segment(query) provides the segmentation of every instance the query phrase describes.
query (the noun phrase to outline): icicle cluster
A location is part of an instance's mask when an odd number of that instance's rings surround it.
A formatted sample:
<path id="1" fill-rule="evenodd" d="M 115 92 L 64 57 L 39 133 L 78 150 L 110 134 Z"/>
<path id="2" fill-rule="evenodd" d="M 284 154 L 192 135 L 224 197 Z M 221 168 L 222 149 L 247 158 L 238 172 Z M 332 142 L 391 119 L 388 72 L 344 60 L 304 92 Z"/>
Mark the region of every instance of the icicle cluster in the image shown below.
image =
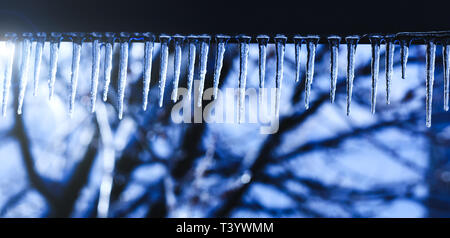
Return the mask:
<path id="1" fill-rule="evenodd" d="M 74 112 L 82 45 L 86 42 L 92 44 L 92 68 L 90 80 L 90 111 L 94 113 L 101 70 L 104 79 L 103 100 L 107 102 L 112 70 L 112 54 L 116 41 L 120 49 L 118 77 L 118 117 L 122 119 L 124 108 L 124 101 L 127 77 L 129 46 L 131 42 L 137 41 L 144 42 L 142 108 L 147 111 L 152 70 L 154 44 L 157 39 L 161 45 L 160 56 L 159 83 L 159 106 L 162 107 L 166 82 L 171 41 L 174 49 L 173 82 L 172 102 L 177 102 L 179 82 L 181 75 L 182 49 L 184 43 L 188 43 L 188 68 L 187 78 L 188 98 L 191 99 L 196 61 L 198 60 L 199 87 L 195 105 L 201 108 L 206 77 L 210 45 L 213 40 L 215 52 L 213 79 L 213 98 L 217 99 L 226 46 L 230 40 L 239 45 L 240 65 L 238 84 L 238 122 L 243 122 L 245 117 L 245 94 L 250 43 L 257 42 L 259 51 L 258 61 L 259 67 L 259 103 L 262 104 L 265 90 L 267 47 L 272 37 L 265 35 L 258 35 L 253 42 L 253 36 L 243 35 L 233 37 L 226 35 L 217 35 L 213 37 L 207 35 L 171 36 L 162 34 L 157 37 L 151 33 L 93 33 L 89 34 L 79 33 L 59 33 L 55 32 L 48 34 L 41 32 L 36 34 L 28 33 L 20 34 L 10 33 L 4 34 L 5 48 L 5 61 L 3 69 L 4 80 L 0 87 L 2 98 L 2 116 L 6 115 L 17 41 L 21 43 L 18 104 L 17 113 L 21 115 L 30 73 L 33 77 L 33 95 L 37 96 L 45 42 L 49 41 L 49 69 L 48 76 L 49 100 L 54 96 L 60 44 L 62 40 L 72 41 L 73 48 L 72 63 L 70 78 L 69 115 Z M 311 91 L 314 75 L 314 63 L 317 44 L 328 42 L 330 53 L 330 103 L 335 101 L 338 76 L 339 43 L 347 43 L 347 115 L 350 115 L 351 100 L 355 75 L 355 59 L 357 44 L 362 38 L 367 38 L 372 48 L 371 71 L 372 75 L 371 104 L 371 112 L 375 114 L 376 108 L 377 86 L 379 75 L 380 51 L 383 43 L 385 47 L 386 104 L 391 104 L 391 83 L 393 79 L 394 52 L 396 43 L 400 46 L 401 76 L 404 80 L 407 76 L 406 68 L 411 41 L 418 41 L 426 42 L 426 126 L 431 127 L 432 103 L 436 44 L 442 44 L 444 93 L 444 110 L 449 111 L 450 81 L 450 49 L 449 44 L 450 32 L 426 32 L 424 33 L 399 33 L 391 35 L 373 34 L 361 36 L 354 35 L 345 37 L 333 35 L 323 38 L 317 35 L 295 36 L 289 38 L 283 35 L 276 35 L 273 39 L 276 56 L 276 74 L 274 79 L 276 87 L 275 116 L 279 117 L 285 47 L 287 43 L 293 43 L 295 51 L 295 82 L 301 82 L 300 59 L 302 44 L 306 45 L 307 55 L 305 77 L 305 108 L 309 109 Z M 101 60 L 101 47 L 104 47 L 104 68 L 100 70 Z M 199 49 L 199 59 L 195 58 Z M 33 72 L 30 68 L 34 64 Z"/>

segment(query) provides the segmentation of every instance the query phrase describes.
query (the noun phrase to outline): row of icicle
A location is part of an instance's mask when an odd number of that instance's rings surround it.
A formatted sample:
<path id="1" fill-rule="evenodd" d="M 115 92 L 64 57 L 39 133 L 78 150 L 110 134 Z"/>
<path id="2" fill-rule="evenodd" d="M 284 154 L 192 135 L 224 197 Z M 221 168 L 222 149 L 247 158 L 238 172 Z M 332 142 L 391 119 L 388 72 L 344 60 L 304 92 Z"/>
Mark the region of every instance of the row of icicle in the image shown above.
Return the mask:
<path id="1" fill-rule="evenodd" d="M 153 48 L 156 37 L 150 33 L 122 33 L 118 34 L 110 33 L 67 33 L 73 43 L 73 53 L 71 73 L 69 113 L 72 116 L 76 94 L 82 42 L 89 38 L 92 43 L 91 113 L 95 111 L 95 106 L 100 69 L 101 52 L 100 48 L 103 43 L 105 49 L 103 101 L 107 100 L 112 68 L 112 57 L 114 42 L 119 41 L 120 45 L 118 100 L 118 116 L 121 120 L 123 113 L 123 103 L 127 77 L 128 53 L 130 41 L 136 39 L 144 41 L 143 84 L 143 97 L 142 108 L 146 111 L 151 76 Z M 189 43 L 188 78 L 188 98 L 191 99 L 197 46 L 200 45 L 199 73 L 200 85 L 197 106 L 201 107 L 206 74 L 209 48 L 211 37 L 207 35 L 185 37 L 180 35 L 171 36 L 162 34 L 158 37 L 161 44 L 159 80 L 160 96 L 158 105 L 162 108 L 167 72 L 170 40 L 174 41 L 174 75 L 172 99 L 176 103 L 182 56 L 182 46 L 185 40 Z M 63 38 L 63 33 L 51 33 L 48 38 L 45 33 L 23 33 L 22 38 L 22 59 L 19 89 L 19 96 L 17 113 L 22 114 L 22 107 L 28 80 L 27 76 L 30 65 L 32 44 L 35 40 L 34 89 L 33 94 L 37 96 L 41 62 L 44 44 L 47 39 L 50 43 L 49 98 L 53 97 L 60 43 Z M 406 67 L 408 56 L 408 51 L 412 38 L 406 38 L 398 39 L 394 36 L 370 35 L 369 39 L 372 47 L 372 58 L 371 67 L 372 75 L 371 112 L 375 113 L 377 86 L 379 72 L 380 46 L 384 41 L 386 48 L 386 103 L 390 104 L 390 88 L 393 70 L 394 44 L 398 42 L 400 46 L 402 78 L 406 78 Z M 309 108 L 310 89 L 313 82 L 315 53 L 320 37 L 315 35 L 295 36 L 292 39 L 295 45 L 295 62 L 296 68 L 295 81 L 300 82 L 300 56 L 302 43 L 306 44 L 307 54 L 305 88 L 305 108 Z M 249 48 L 252 37 L 244 35 L 235 37 L 239 45 L 240 59 L 238 113 L 238 121 L 241 122 L 243 118 L 245 94 Z M 435 60 L 436 41 L 432 38 L 426 41 L 426 126 L 431 127 L 431 113 Z M 276 82 L 275 117 L 279 116 L 280 101 L 283 76 L 283 65 L 285 46 L 288 39 L 285 35 L 276 35 L 273 39 L 276 48 Z M 14 32 L 5 35 L 8 58 L 5 65 L 2 106 L 2 115 L 6 115 L 7 101 L 11 84 L 12 68 L 15 49 L 15 42 L 18 38 Z M 350 109 L 354 76 L 356 47 L 361 37 L 356 35 L 344 37 L 347 44 L 347 115 L 351 114 Z M 327 36 L 331 52 L 330 65 L 330 99 L 332 104 L 335 99 L 336 85 L 338 74 L 338 49 L 342 38 L 338 36 Z M 222 67 L 226 44 L 231 37 L 224 35 L 215 35 L 215 39 L 217 52 L 215 60 L 213 91 L 213 98 L 217 99 L 219 80 Z M 260 35 L 256 37 L 259 48 L 259 85 L 260 89 L 264 88 L 266 58 L 266 49 L 271 37 L 264 35 Z M 447 45 L 447 41 L 441 41 L 443 48 L 444 80 L 444 110 L 448 111 L 450 62 L 449 61 L 450 49 Z M 260 90 L 260 99 L 264 97 L 264 90 Z"/>

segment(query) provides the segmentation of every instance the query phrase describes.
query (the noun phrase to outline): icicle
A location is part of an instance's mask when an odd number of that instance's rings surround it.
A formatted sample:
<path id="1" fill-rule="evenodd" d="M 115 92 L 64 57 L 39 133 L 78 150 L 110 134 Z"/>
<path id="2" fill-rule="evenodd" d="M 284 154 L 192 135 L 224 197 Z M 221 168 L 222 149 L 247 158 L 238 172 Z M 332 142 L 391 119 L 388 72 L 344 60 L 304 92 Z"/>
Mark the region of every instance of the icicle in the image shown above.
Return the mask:
<path id="1" fill-rule="evenodd" d="M 260 35 L 255 39 L 257 39 L 259 48 L 259 57 L 258 61 L 259 67 L 259 103 L 260 107 L 262 106 L 263 102 L 264 95 L 265 79 L 266 61 L 266 57 L 267 45 L 269 40 L 269 36 L 264 35 Z"/>
<path id="2" fill-rule="evenodd" d="M 395 48 L 394 43 L 394 39 L 389 36 L 385 38 L 386 44 L 386 54 L 385 52 L 386 57 L 386 61 L 385 65 L 386 69 L 386 104 L 390 104 L 390 90 L 392 77 L 393 69 L 393 64 L 394 50 Z"/>
<path id="3" fill-rule="evenodd" d="M 142 106 L 144 111 L 146 111 L 148 102 L 148 96 L 150 85 L 151 80 L 152 60 L 153 56 L 154 42 L 155 38 L 153 34 L 149 33 L 144 33 L 145 42 L 144 55 L 144 61 L 143 86 L 143 102 Z"/>
<path id="4" fill-rule="evenodd" d="M 103 101 L 107 101 L 109 86 L 111 80 L 112 64 L 112 60 L 113 48 L 115 39 L 114 37 L 114 33 L 108 32 L 106 32 L 105 35 L 106 40 L 105 45 L 105 53 L 104 74 L 104 82 L 103 97 Z"/>
<path id="5" fill-rule="evenodd" d="M 5 65 L 6 67 L 5 71 L 5 75 L 3 87 L 2 113 L 3 117 L 7 116 L 6 115 L 6 112 L 9 94 L 9 91 L 11 84 L 12 73 L 13 65 L 15 50 L 15 43 L 17 36 L 15 33 L 8 33 L 4 35 L 7 40 L 6 43 L 7 57 L 7 61 Z"/>
<path id="6" fill-rule="evenodd" d="M 330 99 L 331 103 L 333 103 L 335 99 L 336 86 L 338 74 L 338 60 L 339 46 L 341 38 L 338 36 L 329 36 L 328 39 L 330 47 L 330 95 Z"/>
<path id="7" fill-rule="evenodd" d="M 50 63 L 49 78 L 48 82 L 49 88 L 49 100 L 51 100 L 53 96 L 54 92 L 54 87 L 56 79 L 57 67 L 58 58 L 59 54 L 59 50 L 60 44 L 62 37 L 61 33 L 53 32 L 51 33 L 50 46 Z"/>
<path id="8" fill-rule="evenodd" d="M 357 43 L 360 40 L 359 36 L 348 36 L 347 38 L 346 36 L 347 48 L 347 52 L 348 50 L 347 57 L 347 115 L 351 114 L 350 113 L 350 109 L 352 93 L 354 76 L 355 56 L 356 51 Z"/>
<path id="9" fill-rule="evenodd" d="M 184 40 L 184 36 L 176 35 L 173 37 L 174 41 L 175 48 L 174 59 L 174 77 L 173 86 L 172 101 L 176 103 L 178 96 L 178 87 L 180 75 L 181 66 L 182 52 L 182 44 Z"/>
<path id="10" fill-rule="evenodd" d="M 305 108 L 309 110 L 309 104 L 310 92 L 311 86 L 313 82 L 314 68 L 315 53 L 317 44 L 320 37 L 318 36 L 308 36 L 304 39 L 306 40 L 307 48 L 307 59 L 306 70 L 305 91 Z"/>
<path id="11" fill-rule="evenodd" d="M 188 36 L 189 48 L 189 56 L 188 75 L 188 83 L 187 87 L 188 93 L 188 99 L 190 100 L 191 98 L 192 90 L 194 75 L 195 64 L 196 56 L 196 49 L 197 37 L 192 35 L 190 36 Z"/>
<path id="12" fill-rule="evenodd" d="M 406 68 L 408 57 L 409 52 L 410 40 L 402 39 L 404 40 L 400 40 L 400 52 L 401 56 L 402 74 L 402 78 L 405 79 L 406 77 Z"/>
<path id="13" fill-rule="evenodd" d="M 240 69 L 238 85 L 239 90 L 238 109 L 238 123 L 240 123 L 244 122 L 245 116 L 244 111 L 245 113 L 245 91 L 246 87 L 247 67 L 248 63 L 249 45 L 251 38 L 250 36 L 240 35 L 237 39 L 239 43 L 240 57 Z"/>
<path id="14" fill-rule="evenodd" d="M 38 89 L 40 72 L 42 57 L 42 53 L 44 46 L 46 37 L 46 33 L 42 32 L 40 32 L 36 34 L 37 40 L 36 39 L 35 53 L 34 72 L 34 88 L 33 95 L 37 97 Z"/>
<path id="15" fill-rule="evenodd" d="M 276 90 L 275 111 L 275 115 L 277 119 L 279 117 L 280 103 L 281 99 L 281 95 L 283 76 L 283 64 L 284 60 L 285 46 L 287 39 L 287 37 L 283 35 L 278 35 L 273 39 L 275 40 L 276 48 L 276 61 L 277 59 L 276 68 Z"/>
<path id="16" fill-rule="evenodd" d="M 22 50 L 22 60 L 20 78 L 18 105 L 17 114 L 22 114 L 22 108 L 26 90 L 28 79 L 28 71 L 30 63 L 31 54 L 32 42 L 31 44 L 32 34 L 30 33 L 24 33 L 23 35 Z"/>
<path id="17" fill-rule="evenodd" d="M 91 113 L 95 112 L 95 106 L 97 95 L 98 82 L 100 65 L 100 40 L 101 34 L 99 33 L 92 33 L 92 64 L 91 85 L 91 89 L 90 93 L 91 101 Z"/>
<path id="18" fill-rule="evenodd" d="M 433 39 L 427 41 L 426 56 L 426 125 L 427 127 L 431 127 L 432 105 L 433 88 L 434 78 L 435 58 L 435 54 L 436 46 Z"/>
<path id="19" fill-rule="evenodd" d="M 124 98 L 126 86 L 127 76 L 128 64 L 129 38 L 129 34 L 124 32 L 123 31 L 120 35 L 120 53 L 119 66 L 118 79 L 119 83 L 118 92 L 119 96 L 118 105 L 118 118 L 122 120 L 124 104 Z"/>
<path id="20" fill-rule="evenodd" d="M 294 39 L 295 49 L 295 59 L 296 71 L 295 82 L 299 82 L 300 80 L 300 65 L 301 47 L 302 43 L 305 37 L 301 36 L 294 36 L 293 41 Z"/>
<path id="21" fill-rule="evenodd" d="M 199 78 L 200 80 L 198 89 L 199 93 L 197 104 L 197 107 L 201 107 L 202 105 L 203 98 L 203 94 L 205 79 L 207 71 L 207 62 L 209 50 L 209 45 L 210 37 L 205 35 L 206 36 L 201 36 L 199 37 L 200 43 L 200 60 L 199 65 L 200 63 Z"/>
<path id="22" fill-rule="evenodd" d="M 444 82 L 444 110 L 447 111 L 449 110 L 449 89 L 450 83 L 449 79 L 450 75 L 450 48 L 446 39 L 443 43 L 442 51 L 443 59 Z"/>
<path id="23" fill-rule="evenodd" d="M 371 97 L 371 111 L 373 115 L 375 113 L 376 103 L 377 85 L 379 74 L 379 68 L 380 52 L 381 36 L 375 35 L 370 37 L 371 44 L 372 48 L 371 69 L 372 78 Z"/>
<path id="24" fill-rule="evenodd" d="M 223 60 L 225 51 L 225 47 L 230 37 L 225 35 L 217 35 L 216 38 L 216 44 L 217 42 L 216 49 L 216 53 L 215 64 L 214 75 L 213 96 L 214 100 L 217 99 L 220 76 L 223 64 Z"/>
<path id="25" fill-rule="evenodd" d="M 167 70 L 168 60 L 169 48 L 170 36 L 166 35 L 161 35 L 160 38 L 161 47 L 160 60 L 160 65 L 159 82 L 160 94 L 159 103 L 159 107 L 162 107 L 163 103 L 164 95 L 165 84 L 167 75 Z"/>
<path id="26" fill-rule="evenodd" d="M 83 38 L 83 34 L 79 33 L 73 33 L 72 36 L 73 44 L 73 48 L 72 69 L 71 76 L 70 91 L 70 95 L 69 112 L 69 116 L 72 116 L 75 104 L 75 100 L 77 88 L 78 75 L 79 71 L 80 58 L 81 54 L 81 50 Z"/>

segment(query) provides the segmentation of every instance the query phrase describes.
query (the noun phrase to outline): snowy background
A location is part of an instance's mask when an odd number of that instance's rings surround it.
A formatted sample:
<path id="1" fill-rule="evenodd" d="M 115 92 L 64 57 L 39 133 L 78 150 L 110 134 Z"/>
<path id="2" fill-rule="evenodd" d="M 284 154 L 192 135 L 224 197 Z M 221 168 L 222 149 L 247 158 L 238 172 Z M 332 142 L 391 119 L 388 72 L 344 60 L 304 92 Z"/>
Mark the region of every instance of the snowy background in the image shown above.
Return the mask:
<path id="1" fill-rule="evenodd" d="M 272 135 L 260 135 L 258 124 L 174 124 L 169 116 L 173 104 L 170 100 L 173 76 L 173 46 L 170 47 L 169 64 L 164 106 L 158 107 L 159 44 L 155 44 L 149 107 L 147 113 L 141 110 L 143 58 L 143 43 L 133 43 L 130 47 L 124 117 L 121 121 L 117 119 L 117 85 L 119 45 L 114 46 L 112 81 L 108 101 L 103 103 L 100 96 L 103 92 L 103 73 L 100 74 L 99 92 L 95 114 L 90 114 L 90 85 L 92 48 L 91 43 L 83 43 L 78 88 L 73 118 L 68 117 L 69 86 L 72 57 L 72 43 L 62 42 L 60 49 L 54 101 L 48 101 L 49 44 L 45 43 L 38 96 L 32 96 L 32 76 L 31 69 L 22 116 L 16 115 L 20 48 L 18 43 L 7 116 L 0 121 L 0 217 L 325 217 L 450 217 L 450 149 L 450 114 L 443 110 L 443 80 L 441 47 L 437 46 L 432 128 L 425 128 L 425 45 L 411 45 L 406 79 L 401 79 L 399 45 L 395 47 L 394 66 L 390 105 L 385 104 L 384 49 L 382 44 L 376 114 L 370 113 L 370 65 L 371 49 L 369 45 L 358 45 L 356 53 L 356 66 L 351 115 L 346 115 L 346 88 L 345 84 L 347 51 L 346 45 L 340 45 L 338 85 L 335 104 L 329 102 L 329 67 L 330 56 L 328 45 L 319 45 L 317 49 L 314 80 L 309 111 L 304 109 L 304 90 L 306 47 L 302 46 L 301 63 L 301 82 L 295 83 L 295 64 L 294 45 L 288 44 L 286 48 L 280 116 L 280 131 Z M 226 48 L 220 88 L 236 88 L 239 71 L 238 46 L 230 43 Z M 258 45 L 250 44 L 247 88 L 258 88 Z M 268 45 L 266 87 L 274 87 L 276 58 L 273 44 Z M 205 88 L 212 87 L 215 50 L 213 44 L 210 49 Z M 186 87 L 188 46 L 184 45 L 180 87 Z M 257 113 L 257 108 L 247 108 L 247 113 Z M 194 77 L 198 80 L 198 64 Z"/>

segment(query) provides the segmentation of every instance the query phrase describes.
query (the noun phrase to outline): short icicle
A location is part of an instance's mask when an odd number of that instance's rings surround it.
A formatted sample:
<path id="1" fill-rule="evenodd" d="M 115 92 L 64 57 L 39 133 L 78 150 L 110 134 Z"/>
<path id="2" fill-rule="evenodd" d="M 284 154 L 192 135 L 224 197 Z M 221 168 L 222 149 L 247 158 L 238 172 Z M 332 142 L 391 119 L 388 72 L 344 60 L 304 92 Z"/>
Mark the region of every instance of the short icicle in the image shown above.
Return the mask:
<path id="1" fill-rule="evenodd" d="M 166 78 L 167 78 L 168 57 L 169 53 L 169 44 L 171 37 L 167 35 L 162 35 L 158 38 L 160 38 L 161 49 L 160 56 L 160 63 L 159 82 L 160 94 L 159 103 L 159 107 L 162 107 L 163 105 L 164 94 Z"/>
<path id="2" fill-rule="evenodd" d="M 258 64 L 259 66 L 259 103 L 260 107 L 262 107 L 263 99 L 265 95 L 264 96 L 265 86 L 265 79 L 266 63 L 267 45 L 270 38 L 266 35 L 260 35 L 255 39 L 257 39 L 259 50 Z"/>
<path id="3" fill-rule="evenodd" d="M 250 36 L 242 35 L 237 37 L 237 39 L 239 43 L 240 59 L 240 65 L 238 85 L 239 92 L 238 95 L 238 123 L 243 123 L 245 120 L 245 91 L 246 87 L 247 67 L 248 63 L 249 45 L 251 38 Z"/>
<path id="4" fill-rule="evenodd" d="M 93 33 L 91 34 L 92 40 L 92 62 L 91 83 L 90 97 L 91 105 L 91 113 L 95 112 L 95 106 L 97 95 L 98 88 L 98 84 L 100 65 L 100 44 L 101 34 L 99 33 Z"/>
<path id="5" fill-rule="evenodd" d="M 436 46 L 434 40 L 435 39 L 429 39 L 428 41 L 427 39 L 426 58 L 426 126 L 431 128 L 432 106 L 433 86 L 434 80 L 435 58 L 435 54 Z"/>
<path id="6" fill-rule="evenodd" d="M 57 66 L 59 55 L 60 41 L 61 43 L 62 38 L 62 34 L 57 32 L 52 32 L 50 36 L 50 66 L 48 83 L 49 89 L 49 99 L 50 101 L 53 97 L 54 93 L 54 89 L 56 80 Z"/>
<path id="7" fill-rule="evenodd" d="M 275 110 L 275 118 L 279 118 L 280 105 L 281 101 L 281 95 L 283 76 L 283 67 L 284 61 L 285 47 L 287 39 L 287 37 L 283 35 L 278 35 L 273 39 L 275 40 L 276 52 L 276 89 Z"/>
<path id="8" fill-rule="evenodd" d="M 173 37 L 175 49 L 174 58 L 174 76 L 172 97 L 171 98 L 173 102 L 176 102 L 178 98 L 178 87 L 180 75 L 181 68 L 182 50 L 182 46 L 184 39 L 184 37 L 180 35 L 175 35 Z"/>
<path id="9" fill-rule="evenodd" d="M 230 38 L 230 36 L 224 35 L 218 35 L 215 37 L 216 41 L 216 53 L 215 62 L 214 73 L 213 92 L 213 96 L 214 100 L 217 99 L 221 72 L 223 65 L 224 54 L 225 52 L 227 42 Z"/>
<path id="10" fill-rule="evenodd" d="M 404 39 L 400 40 L 400 49 L 401 61 L 402 79 L 405 79 L 406 77 L 406 69 L 409 52 L 409 48 L 411 41 L 410 39 Z"/>
<path id="11" fill-rule="evenodd" d="M 107 101 L 108 94 L 110 81 L 111 81 L 112 63 L 112 57 L 115 38 L 114 39 L 115 34 L 111 32 L 106 32 L 105 35 L 105 52 L 104 73 L 104 80 L 103 97 L 103 101 Z"/>
<path id="12" fill-rule="evenodd" d="M 197 107 L 201 107 L 202 106 L 203 96 L 204 85 L 207 71 L 207 62 L 209 51 L 209 47 L 210 37 L 206 35 L 204 35 L 199 37 L 200 45 L 200 59 L 199 63 L 200 67 L 199 74 L 199 78 L 200 82 L 199 82 Z"/>
<path id="13" fill-rule="evenodd" d="M 380 49 L 380 45 L 382 40 L 382 37 L 378 35 L 374 35 L 369 37 L 371 44 L 372 49 L 371 64 L 371 74 L 372 78 L 371 95 L 371 113 L 373 114 L 375 113 L 376 105 L 377 85 L 379 74 Z"/>
<path id="14" fill-rule="evenodd" d="M 118 119 L 122 119 L 123 115 L 124 105 L 124 99 L 127 80 L 128 60 L 130 35 L 127 33 L 124 32 L 120 33 L 120 56 L 119 63 L 118 82 L 119 80 L 118 93 L 119 98 L 118 101 Z"/>
<path id="15" fill-rule="evenodd" d="M 352 93 L 353 87 L 355 60 L 355 56 L 357 44 L 360 38 L 359 36 L 348 36 L 347 38 L 346 36 L 347 48 L 347 115 L 350 115 L 350 110 Z"/>
<path id="16" fill-rule="evenodd" d="M 197 36 L 191 35 L 187 37 L 189 44 L 189 55 L 188 74 L 187 86 L 188 94 L 188 99 L 191 100 L 192 90 L 194 77 L 194 73 L 196 56 L 196 46 L 197 40 L 198 42 Z"/>
<path id="17" fill-rule="evenodd" d="M 319 36 L 307 36 L 305 39 L 307 47 L 307 57 L 306 70 L 305 91 L 305 108 L 309 110 L 309 105 L 311 86 L 313 82 L 314 71 L 314 67 L 315 55 L 317 44 L 320 38 Z"/>
<path id="18" fill-rule="evenodd" d="M 154 44 L 155 38 L 153 34 L 146 32 L 148 33 L 144 33 L 144 41 L 145 39 L 144 52 L 143 83 L 143 98 L 142 107 L 145 112 L 147 109 L 148 101 L 148 97 L 151 79 L 151 75 L 152 65 L 153 56 Z"/>
<path id="19" fill-rule="evenodd" d="M 82 44 L 84 37 L 85 36 L 81 33 L 72 33 L 73 47 L 72 69 L 71 73 L 70 92 L 69 114 L 70 118 L 73 114 L 75 103 L 75 99 L 77 90 L 77 86 L 79 70 L 81 52 Z"/>
<path id="20" fill-rule="evenodd" d="M 22 60 L 20 78 L 19 90 L 18 105 L 17 114 L 22 114 L 23 101 L 24 101 L 26 89 L 27 88 L 28 76 L 28 71 L 30 66 L 30 62 L 32 45 L 32 34 L 30 33 L 24 33 L 23 35 L 22 48 Z"/>
<path id="21" fill-rule="evenodd" d="M 3 87 L 2 111 L 2 116 L 6 118 L 6 111 L 8 104 L 9 91 L 10 89 L 12 77 L 13 64 L 15 52 L 15 47 L 17 36 L 15 33 L 7 33 L 6 32 L 5 37 L 7 39 L 6 44 L 7 56 L 7 60 L 5 66 L 6 67 L 5 71 L 5 75 Z"/>
<path id="22" fill-rule="evenodd" d="M 337 82 L 338 72 L 338 62 L 339 46 L 341 39 L 341 37 L 337 36 L 329 36 L 328 39 L 330 47 L 330 102 L 334 104 L 335 98 L 336 86 Z"/>
<path id="23" fill-rule="evenodd" d="M 296 67 L 295 76 L 295 82 L 299 82 L 300 80 L 300 64 L 301 50 L 302 42 L 303 42 L 305 37 L 296 35 L 296 36 L 293 37 L 295 49 L 295 69 Z"/>
<path id="24" fill-rule="evenodd" d="M 386 66 L 386 104 L 390 104 L 390 91 L 392 78 L 393 70 L 393 60 L 395 47 L 394 44 L 394 38 L 390 36 L 386 36 L 388 37 L 385 37 L 386 51 L 385 55 L 386 57 L 385 68 Z"/>
<path id="25" fill-rule="evenodd" d="M 41 66 L 42 58 L 42 54 L 46 38 L 46 33 L 42 32 L 38 32 L 37 34 L 36 32 L 36 41 L 35 52 L 34 71 L 34 82 L 33 95 L 37 97 L 38 92 L 39 80 Z"/>
<path id="26" fill-rule="evenodd" d="M 447 111 L 449 110 L 449 89 L 450 83 L 449 79 L 450 75 L 450 47 L 447 40 L 444 40 L 442 48 L 443 61 L 444 81 L 444 110 Z"/>

